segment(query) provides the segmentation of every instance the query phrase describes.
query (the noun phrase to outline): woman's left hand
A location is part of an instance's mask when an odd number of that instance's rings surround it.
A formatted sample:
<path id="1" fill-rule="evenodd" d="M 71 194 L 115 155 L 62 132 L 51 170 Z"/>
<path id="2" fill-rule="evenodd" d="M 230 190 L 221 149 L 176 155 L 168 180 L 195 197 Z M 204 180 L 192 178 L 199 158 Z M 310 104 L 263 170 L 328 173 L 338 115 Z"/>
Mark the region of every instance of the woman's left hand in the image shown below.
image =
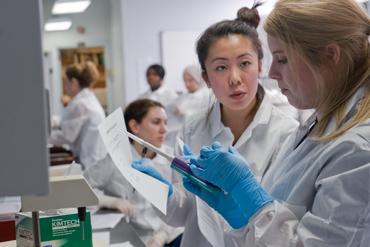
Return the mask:
<path id="1" fill-rule="evenodd" d="M 214 142 L 212 145 L 212 149 L 205 146 L 201 148 L 200 155 L 197 159 L 191 159 L 190 161 L 193 165 L 189 166 L 195 175 L 208 181 L 219 187 L 228 193 L 234 199 L 241 209 L 248 220 L 256 211 L 266 204 L 272 202 L 271 198 L 265 190 L 261 186 L 253 174 L 243 156 L 240 155 L 234 147 L 230 146 L 227 151 L 219 142 Z M 200 170 L 197 166 L 201 168 Z"/>
<path id="2" fill-rule="evenodd" d="M 133 168 L 150 176 L 168 185 L 169 187 L 168 197 L 172 194 L 173 190 L 173 188 L 170 182 L 169 182 L 165 179 L 162 176 L 156 169 L 144 161 L 141 162 L 141 160 L 133 160 L 132 164 L 131 165 Z"/>

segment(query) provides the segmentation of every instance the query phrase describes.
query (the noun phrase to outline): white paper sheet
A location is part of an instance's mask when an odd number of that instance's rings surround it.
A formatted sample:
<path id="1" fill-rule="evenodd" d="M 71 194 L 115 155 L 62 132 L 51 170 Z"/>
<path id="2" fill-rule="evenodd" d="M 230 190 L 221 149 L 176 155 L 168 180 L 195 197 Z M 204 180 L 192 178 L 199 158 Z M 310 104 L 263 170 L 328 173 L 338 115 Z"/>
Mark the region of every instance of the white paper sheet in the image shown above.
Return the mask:
<path id="1" fill-rule="evenodd" d="M 93 237 L 103 242 L 105 242 L 109 244 L 110 242 L 110 232 L 96 232 L 94 233 L 93 231 L 92 235 L 93 233 Z"/>
<path id="2" fill-rule="evenodd" d="M 176 141 L 179 146 L 181 150 L 181 151 L 180 155 L 184 155 L 183 149 L 184 143 L 184 141 L 177 136 L 176 137 Z"/>
<path id="3" fill-rule="evenodd" d="M 122 109 L 118 108 L 101 123 L 98 128 L 107 149 L 115 164 L 122 174 L 134 188 L 163 213 L 166 214 L 167 208 L 167 201 L 169 186 L 150 176 L 131 168 L 132 158 L 131 150 L 128 138 L 125 134 L 121 133 L 117 128 L 124 130 L 126 130 Z"/>
<path id="4" fill-rule="evenodd" d="M 114 213 L 110 214 L 97 214 L 91 215 L 91 219 L 92 229 L 94 230 L 98 229 L 113 228 L 119 223 L 124 216 L 124 214 L 118 213 Z"/>
<path id="5" fill-rule="evenodd" d="M 201 199 L 198 197 L 196 197 L 197 208 L 198 222 L 199 229 L 209 242 L 215 247 L 223 247 L 224 245 L 223 232 L 219 222 L 217 213 L 211 208 Z"/>
<path id="6" fill-rule="evenodd" d="M 110 244 L 110 247 L 134 247 L 128 240 L 127 242 L 114 244 Z"/>

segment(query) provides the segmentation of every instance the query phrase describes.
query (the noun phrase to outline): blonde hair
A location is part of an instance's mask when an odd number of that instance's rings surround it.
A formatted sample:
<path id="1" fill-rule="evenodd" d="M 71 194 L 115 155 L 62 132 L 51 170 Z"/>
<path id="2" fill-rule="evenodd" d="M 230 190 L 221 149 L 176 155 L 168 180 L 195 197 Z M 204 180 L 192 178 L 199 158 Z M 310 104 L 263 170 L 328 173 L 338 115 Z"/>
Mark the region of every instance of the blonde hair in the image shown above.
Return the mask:
<path id="1" fill-rule="evenodd" d="M 293 52 L 300 56 L 313 73 L 318 91 L 317 97 L 319 101 L 316 111 L 325 104 L 322 117 L 312 133 L 319 135 L 317 141 L 324 141 L 338 137 L 352 127 L 365 121 L 370 117 L 370 93 L 369 89 L 370 69 L 370 51 L 368 37 L 370 33 L 370 18 L 362 7 L 353 0 L 279 0 L 264 24 L 265 31 L 271 36 L 281 41 L 291 48 Z M 366 91 L 357 113 L 352 120 L 340 127 L 341 122 L 344 118 L 348 100 L 358 89 L 366 86 Z M 325 50 L 326 45 L 336 43 L 340 48 L 341 64 L 344 66 L 335 66 L 330 60 Z M 333 115 L 337 123 L 335 130 L 327 136 L 322 137 Z M 321 72 L 322 68 L 326 68 L 330 74 L 330 81 L 324 82 Z M 296 71 L 294 64 L 290 63 L 292 70 Z M 287 52 L 288 61 L 290 56 Z"/>
<path id="2" fill-rule="evenodd" d="M 87 63 L 81 64 L 73 64 L 66 67 L 66 76 L 70 79 L 74 78 L 78 81 L 81 88 L 84 88 L 89 87 L 93 84 L 99 80 L 100 75 L 98 70 L 96 66 L 93 62 L 89 61 L 85 62 Z"/>

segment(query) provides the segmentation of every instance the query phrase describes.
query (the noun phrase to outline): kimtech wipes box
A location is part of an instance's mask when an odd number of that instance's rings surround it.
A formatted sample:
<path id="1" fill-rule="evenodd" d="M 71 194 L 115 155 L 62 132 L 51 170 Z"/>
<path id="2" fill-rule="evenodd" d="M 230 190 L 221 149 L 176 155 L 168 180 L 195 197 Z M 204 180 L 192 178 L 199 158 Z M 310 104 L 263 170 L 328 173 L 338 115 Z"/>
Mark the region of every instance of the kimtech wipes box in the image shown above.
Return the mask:
<path id="1" fill-rule="evenodd" d="M 92 232 L 90 212 L 86 212 L 86 219 L 84 223 L 80 222 L 77 213 L 73 214 L 55 215 L 50 216 L 40 213 L 39 219 L 40 229 L 41 246 L 46 247 L 92 247 Z M 16 229 L 16 241 L 17 247 L 34 247 L 33 236 L 32 213 L 17 213 L 15 217 Z M 84 241 L 83 239 L 82 224 L 84 224 Z"/>

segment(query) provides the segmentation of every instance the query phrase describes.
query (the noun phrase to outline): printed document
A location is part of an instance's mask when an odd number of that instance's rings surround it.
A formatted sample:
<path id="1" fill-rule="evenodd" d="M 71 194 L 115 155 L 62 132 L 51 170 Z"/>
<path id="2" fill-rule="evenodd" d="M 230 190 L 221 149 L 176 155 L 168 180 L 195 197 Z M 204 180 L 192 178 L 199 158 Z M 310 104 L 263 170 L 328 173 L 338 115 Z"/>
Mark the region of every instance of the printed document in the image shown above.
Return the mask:
<path id="1" fill-rule="evenodd" d="M 163 213 L 166 214 L 167 208 L 167 201 L 169 186 L 162 182 L 131 167 L 131 164 L 133 160 L 129 140 L 127 136 L 119 131 L 118 128 L 125 131 L 126 129 L 122 108 L 118 108 L 103 121 L 99 126 L 99 132 L 110 155 L 115 164 L 122 174 L 135 189 Z"/>

